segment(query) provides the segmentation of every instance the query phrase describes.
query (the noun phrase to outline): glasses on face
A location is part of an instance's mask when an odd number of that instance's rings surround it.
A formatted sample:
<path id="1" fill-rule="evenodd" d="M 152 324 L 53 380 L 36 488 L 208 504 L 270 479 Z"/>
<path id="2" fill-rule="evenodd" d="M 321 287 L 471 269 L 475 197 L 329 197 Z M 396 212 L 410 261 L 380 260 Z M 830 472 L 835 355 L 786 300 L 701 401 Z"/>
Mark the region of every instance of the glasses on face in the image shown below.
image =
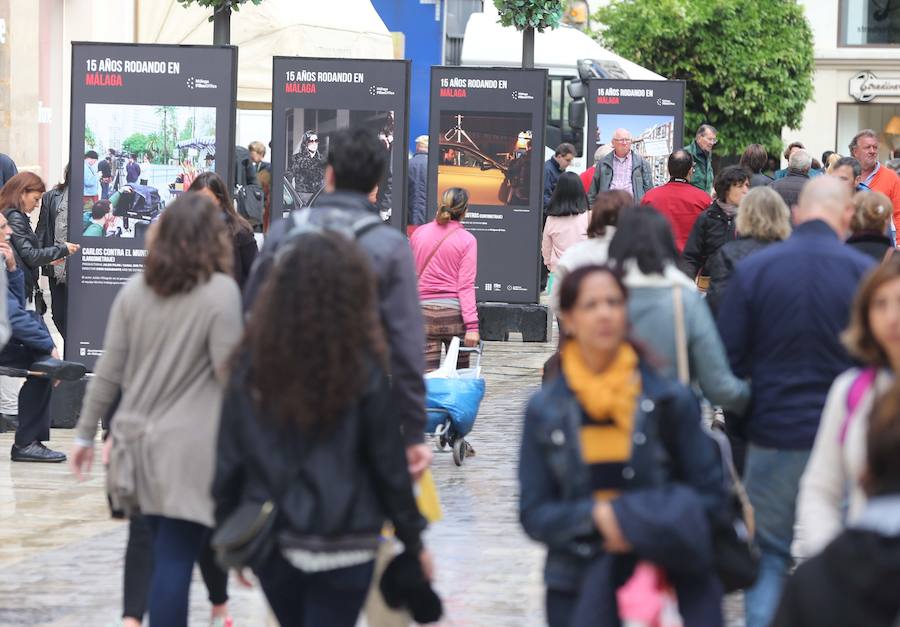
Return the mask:
<path id="1" fill-rule="evenodd" d="M 628 138 L 614 138 L 612 141 L 615 143 L 623 144 L 627 144 L 632 143 L 632 139 Z"/>
<path id="2" fill-rule="evenodd" d="M 708 143 L 713 146 L 717 144 L 718 142 L 717 138 L 715 137 L 711 138 L 707 137 L 702 138 Z"/>

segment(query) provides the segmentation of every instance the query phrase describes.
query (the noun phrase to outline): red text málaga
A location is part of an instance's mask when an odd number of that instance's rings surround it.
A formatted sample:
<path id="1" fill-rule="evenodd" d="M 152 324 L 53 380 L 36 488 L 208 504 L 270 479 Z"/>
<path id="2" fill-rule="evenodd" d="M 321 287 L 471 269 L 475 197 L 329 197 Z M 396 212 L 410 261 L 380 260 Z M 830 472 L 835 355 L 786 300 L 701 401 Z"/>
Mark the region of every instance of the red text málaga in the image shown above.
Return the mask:
<path id="1" fill-rule="evenodd" d="M 285 83 L 285 92 L 287 93 L 310 94 L 317 93 L 316 87 L 316 83 L 293 83 Z"/>
<path id="2" fill-rule="evenodd" d="M 85 85 L 89 86 L 112 87 L 119 87 L 123 86 L 123 74 L 106 73 L 95 72 L 85 74 Z"/>
<path id="3" fill-rule="evenodd" d="M 463 98 L 467 97 L 467 90 L 463 88 L 440 88 L 440 97 L 455 98 Z"/>

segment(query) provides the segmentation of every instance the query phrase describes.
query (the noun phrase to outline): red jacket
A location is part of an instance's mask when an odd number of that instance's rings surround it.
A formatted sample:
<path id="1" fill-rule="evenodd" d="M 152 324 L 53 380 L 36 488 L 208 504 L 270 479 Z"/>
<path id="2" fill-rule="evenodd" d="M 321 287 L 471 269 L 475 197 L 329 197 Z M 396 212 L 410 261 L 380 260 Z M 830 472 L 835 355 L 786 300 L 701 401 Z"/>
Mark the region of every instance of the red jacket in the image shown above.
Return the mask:
<path id="1" fill-rule="evenodd" d="M 592 166 L 580 174 L 580 178 L 584 187 L 586 194 L 590 192 L 590 189 L 595 172 L 596 166 Z"/>
<path id="2" fill-rule="evenodd" d="M 676 245 L 680 254 L 684 248 L 697 217 L 711 204 L 711 198 L 708 194 L 688 183 L 673 180 L 663 185 L 647 191 L 641 201 L 641 205 L 651 205 L 668 219 L 672 227 Z"/>

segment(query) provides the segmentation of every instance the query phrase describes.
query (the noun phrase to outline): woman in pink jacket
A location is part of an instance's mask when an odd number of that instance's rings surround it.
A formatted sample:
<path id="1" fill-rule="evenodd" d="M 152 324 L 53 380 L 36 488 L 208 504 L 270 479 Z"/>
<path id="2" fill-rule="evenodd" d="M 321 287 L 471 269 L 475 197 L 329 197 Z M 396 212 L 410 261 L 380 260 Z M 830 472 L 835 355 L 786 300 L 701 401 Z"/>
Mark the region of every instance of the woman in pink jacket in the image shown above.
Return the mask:
<path id="1" fill-rule="evenodd" d="M 479 344 L 478 318 L 475 297 L 475 283 L 477 264 L 477 240 L 462 225 L 468 206 L 468 194 L 465 189 L 451 188 L 444 192 L 435 220 L 416 229 L 410 240 L 419 280 L 419 291 L 425 324 L 426 340 L 426 372 L 439 368 L 442 346 L 450 343 L 454 336 L 463 336 L 466 347 Z M 457 366 L 463 368 L 468 366 L 468 355 L 461 355 Z"/>
<path id="2" fill-rule="evenodd" d="M 555 273 L 557 264 L 565 251 L 572 246 L 587 239 L 587 231 L 590 215 L 588 211 L 588 201 L 583 189 L 579 176 L 570 172 L 565 172 L 560 176 L 550 201 L 546 209 L 547 219 L 543 229 L 542 244 L 542 255 L 544 263 L 551 273 Z"/>

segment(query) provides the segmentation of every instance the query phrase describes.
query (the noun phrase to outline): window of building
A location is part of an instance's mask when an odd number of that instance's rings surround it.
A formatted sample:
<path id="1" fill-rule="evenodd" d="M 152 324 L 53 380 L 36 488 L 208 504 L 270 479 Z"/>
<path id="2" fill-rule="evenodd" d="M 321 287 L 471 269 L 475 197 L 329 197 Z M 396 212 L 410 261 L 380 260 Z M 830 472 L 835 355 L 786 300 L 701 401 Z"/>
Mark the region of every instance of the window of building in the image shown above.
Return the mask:
<path id="1" fill-rule="evenodd" d="M 872 129 L 879 135 L 879 158 L 883 163 L 896 155 L 900 156 L 900 104 L 875 104 L 839 104 L 837 109 L 836 150 L 843 155 L 850 155 L 849 144 L 855 134 L 861 129 Z"/>
<path id="2" fill-rule="evenodd" d="M 900 0 L 839 0 L 840 9 L 839 46 L 895 46 L 900 45 Z"/>

